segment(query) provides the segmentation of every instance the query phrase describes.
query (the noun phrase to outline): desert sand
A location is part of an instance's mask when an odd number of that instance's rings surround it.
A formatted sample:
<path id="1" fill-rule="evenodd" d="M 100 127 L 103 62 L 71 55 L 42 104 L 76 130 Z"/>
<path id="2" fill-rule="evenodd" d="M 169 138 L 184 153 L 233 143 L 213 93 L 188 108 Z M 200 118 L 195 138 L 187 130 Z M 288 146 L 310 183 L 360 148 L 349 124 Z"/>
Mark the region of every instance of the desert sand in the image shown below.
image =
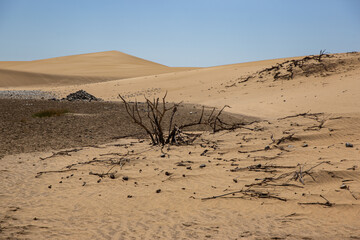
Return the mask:
<path id="1" fill-rule="evenodd" d="M 126 138 L 100 138 L 84 143 L 73 141 L 67 146 L 54 142 L 47 150 L 33 150 L 24 135 L 14 137 L 12 151 L 3 152 L 0 168 L 0 239 L 239 239 L 360 239 L 360 174 L 359 169 L 360 123 L 360 53 L 325 54 L 320 61 L 315 56 L 268 60 L 205 68 L 171 68 L 114 51 L 26 62 L 0 62 L 0 90 L 34 90 L 51 91 L 62 97 L 81 88 L 106 101 L 120 102 L 119 93 L 129 101 L 162 96 L 167 92 L 169 102 L 182 102 L 193 105 L 180 116 L 187 119 L 202 106 L 221 108 L 228 104 L 227 114 L 241 118 L 245 125 L 235 129 L 216 132 L 205 131 L 189 146 L 168 145 L 164 147 L 152 146 L 146 135 Z M 74 107 L 75 113 L 60 116 L 56 124 L 67 123 L 73 118 L 87 118 L 84 124 L 101 128 L 91 124 L 91 113 L 81 111 Z M 30 128 L 23 119 L 8 118 L 15 124 Z M 35 124 L 39 128 L 40 123 L 30 119 L 27 124 Z M 77 128 L 73 126 L 72 136 L 76 134 Z M 2 124 L 1 134 L 6 134 Z M 49 124 L 50 118 L 42 123 Z M 0 107 L 5 109 L 3 100 Z"/>

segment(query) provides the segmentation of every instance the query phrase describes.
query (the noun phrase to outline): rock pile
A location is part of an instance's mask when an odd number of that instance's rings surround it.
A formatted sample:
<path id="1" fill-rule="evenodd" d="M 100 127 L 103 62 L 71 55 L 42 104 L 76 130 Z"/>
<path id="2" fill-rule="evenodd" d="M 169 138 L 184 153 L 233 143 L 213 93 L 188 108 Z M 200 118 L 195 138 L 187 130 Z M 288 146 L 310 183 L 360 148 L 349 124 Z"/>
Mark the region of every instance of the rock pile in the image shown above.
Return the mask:
<path id="1" fill-rule="evenodd" d="M 65 99 L 65 100 L 70 101 L 79 101 L 77 100 L 84 101 L 97 101 L 101 100 L 83 90 L 80 90 L 74 93 L 69 94 Z"/>

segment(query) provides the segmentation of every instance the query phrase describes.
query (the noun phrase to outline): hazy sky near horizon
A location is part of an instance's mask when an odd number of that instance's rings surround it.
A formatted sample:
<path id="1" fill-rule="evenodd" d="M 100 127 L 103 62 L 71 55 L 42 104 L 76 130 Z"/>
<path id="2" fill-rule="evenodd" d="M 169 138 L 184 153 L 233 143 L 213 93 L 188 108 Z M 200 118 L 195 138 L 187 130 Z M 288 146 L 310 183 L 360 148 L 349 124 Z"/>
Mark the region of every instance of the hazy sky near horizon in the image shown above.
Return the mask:
<path id="1" fill-rule="evenodd" d="M 9 61 L 32 60 L 85 53 L 115 50 L 170 66 L 211 66 L 267 59 L 315 54 L 324 49 L 331 53 L 354 51 L 360 51 L 360 0 L 194 0 L 63 0 L 59 1 L 41 0 L 0 0 L 0 61 Z"/>

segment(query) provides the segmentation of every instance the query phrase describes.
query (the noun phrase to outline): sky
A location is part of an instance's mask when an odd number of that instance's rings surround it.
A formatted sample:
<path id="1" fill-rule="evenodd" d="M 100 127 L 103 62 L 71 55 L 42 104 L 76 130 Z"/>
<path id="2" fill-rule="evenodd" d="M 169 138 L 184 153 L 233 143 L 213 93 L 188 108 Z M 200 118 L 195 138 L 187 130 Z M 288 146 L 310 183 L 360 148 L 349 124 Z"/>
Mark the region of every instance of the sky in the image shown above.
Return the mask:
<path id="1" fill-rule="evenodd" d="M 103 51 L 116 50 L 169 66 L 182 66 L 205 67 L 268 59 L 316 54 L 324 48 L 330 53 L 360 51 L 360 0 L 180 0 L 28 0 L 0 0 L 0 61 L 24 61 Z"/>

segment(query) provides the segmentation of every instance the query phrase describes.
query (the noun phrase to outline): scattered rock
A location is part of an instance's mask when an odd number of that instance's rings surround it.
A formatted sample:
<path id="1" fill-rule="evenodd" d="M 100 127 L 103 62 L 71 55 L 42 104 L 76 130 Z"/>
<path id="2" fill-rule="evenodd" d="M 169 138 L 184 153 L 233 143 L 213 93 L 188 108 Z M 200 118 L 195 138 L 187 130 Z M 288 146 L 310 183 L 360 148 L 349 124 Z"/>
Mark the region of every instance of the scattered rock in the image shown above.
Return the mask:
<path id="1" fill-rule="evenodd" d="M 185 169 L 190 170 L 192 170 L 192 168 L 193 167 L 189 166 Z"/>
<path id="2" fill-rule="evenodd" d="M 122 179 L 125 181 L 128 181 L 129 179 L 129 177 L 125 176 L 124 175 Z"/>
<path id="3" fill-rule="evenodd" d="M 305 143 L 301 146 L 304 147 L 308 147 L 308 145 L 309 144 Z"/>
<path id="4" fill-rule="evenodd" d="M 116 178 L 114 173 L 110 173 L 109 176 L 111 179 L 115 179 Z"/>
<path id="5" fill-rule="evenodd" d="M 65 99 L 65 100 L 70 101 L 79 101 L 77 100 L 84 101 L 98 101 L 99 99 L 83 90 L 80 90 L 74 93 L 69 94 Z"/>
<path id="6" fill-rule="evenodd" d="M 128 195 L 127 198 L 132 198 L 133 196 L 132 195 Z"/>
<path id="7" fill-rule="evenodd" d="M 238 180 L 234 178 L 233 180 L 236 184 L 238 181 Z"/>
<path id="8" fill-rule="evenodd" d="M 268 145 L 266 146 L 265 146 L 264 150 L 270 150 L 270 146 Z"/>
<path id="9" fill-rule="evenodd" d="M 203 156 L 210 150 L 206 149 L 199 155 L 201 156 Z"/>
<path id="10" fill-rule="evenodd" d="M 166 171 L 165 174 L 167 176 L 169 176 L 173 174 L 171 173 Z"/>
<path id="11" fill-rule="evenodd" d="M 36 217 L 34 217 L 33 220 L 35 220 L 35 221 L 39 219 Z"/>
<path id="12" fill-rule="evenodd" d="M 49 185 L 48 188 L 51 189 L 52 187 L 52 185 Z"/>
<path id="13" fill-rule="evenodd" d="M 100 183 L 101 182 L 101 178 L 97 180 L 97 183 Z"/>
<path id="14" fill-rule="evenodd" d="M 346 145 L 345 146 L 349 148 L 352 148 L 353 146 L 354 145 L 348 142 L 344 144 Z"/>
<path id="15" fill-rule="evenodd" d="M 156 192 L 156 193 L 160 193 L 161 191 L 161 189 L 157 189 Z"/>
<path id="16" fill-rule="evenodd" d="M 85 183 L 84 181 L 82 186 L 85 186 L 86 185 L 86 181 Z"/>
<path id="17" fill-rule="evenodd" d="M 348 189 L 348 186 L 346 184 L 342 184 L 340 187 L 340 189 Z"/>
<path id="18" fill-rule="evenodd" d="M 206 167 L 206 164 L 202 164 L 198 167 L 202 168 Z"/>
<path id="19" fill-rule="evenodd" d="M 160 155 L 161 158 L 165 158 L 166 156 L 166 154 L 164 154 Z"/>

